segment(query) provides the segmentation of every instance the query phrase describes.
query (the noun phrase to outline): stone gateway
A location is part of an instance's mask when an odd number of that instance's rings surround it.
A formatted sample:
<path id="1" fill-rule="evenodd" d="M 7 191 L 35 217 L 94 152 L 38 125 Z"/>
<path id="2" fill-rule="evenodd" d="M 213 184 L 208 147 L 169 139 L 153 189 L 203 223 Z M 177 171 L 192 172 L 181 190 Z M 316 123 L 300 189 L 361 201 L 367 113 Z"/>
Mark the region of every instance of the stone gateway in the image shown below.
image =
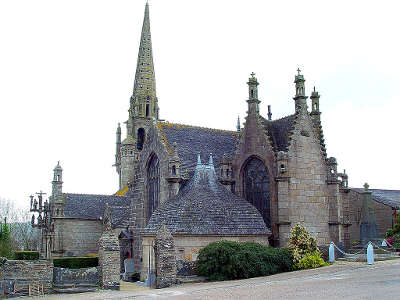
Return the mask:
<path id="1" fill-rule="evenodd" d="M 133 269 L 141 274 L 142 279 L 156 271 L 163 274 L 163 280 L 156 282 L 159 286 L 168 285 L 176 279 L 169 272 L 171 266 L 162 265 L 167 261 L 177 261 L 176 265 L 188 265 L 197 258 L 199 250 L 211 242 L 220 240 L 253 241 L 276 247 L 285 247 L 292 226 L 300 222 L 316 238 L 319 245 L 328 245 L 331 241 L 349 248 L 351 240 L 360 240 L 360 227 L 364 190 L 349 188 L 347 172 L 338 172 L 336 159 L 327 155 L 319 106 L 320 95 L 314 87 L 308 100 L 304 76 L 299 69 L 294 77 L 294 90 L 293 111 L 286 117 L 273 120 L 270 106 L 266 118 L 260 114 L 261 101 L 258 94 L 259 82 L 253 72 L 248 79 L 247 115 L 243 128 L 239 120 L 235 130 L 230 131 L 165 122 L 159 119 L 160 104 L 157 97 L 150 28 L 149 5 L 146 4 L 137 62 L 136 73 L 126 126 L 127 136 L 122 140 L 120 124 L 117 128 L 115 166 L 119 181 L 119 191 L 112 195 L 85 195 L 62 192 L 62 169 L 59 163 L 54 170 L 53 191 L 49 201 L 50 213 L 40 220 L 41 236 L 40 250 L 43 257 L 77 256 L 100 252 L 107 261 L 109 247 L 105 244 L 112 239 L 113 248 L 118 241 L 119 251 L 112 250 L 112 260 L 121 265 L 121 274 L 126 259 L 133 259 Z M 377 234 L 381 236 L 387 228 L 392 226 L 393 215 L 400 206 L 400 191 L 368 190 L 371 195 L 370 208 L 374 210 Z M 167 248 L 169 241 L 173 241 L 174 254 Z M 157 252 L 161 252 L 162 261 L 157 259 Z M 113 283 L 118 279 L 111 278 L 106 280 Z M 31 209 L 40 212 L 40 207 Z"/>

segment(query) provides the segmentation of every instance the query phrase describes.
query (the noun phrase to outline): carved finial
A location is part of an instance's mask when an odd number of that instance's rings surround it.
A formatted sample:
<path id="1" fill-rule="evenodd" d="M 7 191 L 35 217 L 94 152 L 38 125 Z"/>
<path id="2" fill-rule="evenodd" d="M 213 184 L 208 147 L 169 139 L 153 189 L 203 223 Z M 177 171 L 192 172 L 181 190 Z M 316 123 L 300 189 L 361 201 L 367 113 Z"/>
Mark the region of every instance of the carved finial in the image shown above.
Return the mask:
<path id="1" fill-rule="evenodd" d="M 268 105 L 268 120 L 272 120 L 272 118 L 271 105 Z"/>
<path id="2" fill-rule="evenodd" d="M 369 188 L 369 187 L 368 183 L 365 183 L 364 185 L 364 189 L 367 193 Z"/>
<path id="3" fill-rule="evenodd" d="M 237 132 L 240 132 L 241 131 L 240 122 L 240 118 L 238 115 L 237 122 Z"/>
<path id="4" fill-rule="evenodd" d="M 105 230 L 107 231 L 111 231 L 112 230 L 111 223 L 111 211 L 108 203 L 106 203 L 105 206 L 103 216 L 103 225 L 105 226 Z"/>
<path id="5" fill-rule="evenodd" d="M 197 165 L 201 165 L 202 164 L 201 161 L 200 153 L 198 154 Z"/>
<path id="6" fill-rule="evenodd" d="M 176 142 L 174 142 L 173 145 L 173 150 L 174 156 L 178 156 L 178 147 Z"/>
<path id="7" fill-rule="evenodd" d="M 209 160 L 209 165 L 210 167 L 214 167 L 213 164 L 213 160 L 212 153 L 210 153 Z"/>

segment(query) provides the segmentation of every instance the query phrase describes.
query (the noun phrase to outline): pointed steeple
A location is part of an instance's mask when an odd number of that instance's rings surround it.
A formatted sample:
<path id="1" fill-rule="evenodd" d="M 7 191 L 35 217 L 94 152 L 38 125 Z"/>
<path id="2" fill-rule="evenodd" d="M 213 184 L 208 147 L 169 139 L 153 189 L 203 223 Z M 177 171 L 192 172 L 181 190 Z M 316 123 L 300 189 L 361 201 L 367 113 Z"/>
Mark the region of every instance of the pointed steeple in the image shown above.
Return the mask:
<path id="1" fill-rule="evenodd" d="M 133 92 L 131 100 L 129 112 L 130 120 L 135 117 L 153 118 L 158 120 L 158 106 L 156 94 L 156 84 L 153 60 L 150 25 L 149 10 L 149 5 L 146 3 L 143 23 L 140 44 L 138 54 L 137 65 L 134 84 Z"/>
<path id="2" fill-rule="evenodd" d="M 240 118 L 238 115 L 237 122 L 237 132 L 240 132 L 241 130 L 240 122 Z"/>

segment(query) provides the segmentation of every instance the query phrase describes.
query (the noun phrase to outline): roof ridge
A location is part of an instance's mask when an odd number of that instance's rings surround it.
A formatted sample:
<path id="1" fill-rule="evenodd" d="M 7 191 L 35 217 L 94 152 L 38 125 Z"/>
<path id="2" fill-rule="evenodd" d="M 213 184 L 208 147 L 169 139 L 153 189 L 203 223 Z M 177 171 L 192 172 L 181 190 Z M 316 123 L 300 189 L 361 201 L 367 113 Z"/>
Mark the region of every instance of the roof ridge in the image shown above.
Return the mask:
<path id="1" fill-rule="evenodd" d="M 179 126 L 193 128 L 206 130 L 210 130 L 220 132 L 232 133 L 236 135 L 240 134 L 236 131 L 232 130 L 233 131 L 228 130 L 212 128 L 208 127 L 197 126 L 193 125 L 189 125 L 176 123 L 172 123 L 167 121 L 163 121 L 158 123 L 161 125 L 172 126 Z"/>
<path id="2" fill-rule="evenodd" d="M 279 121 L 285 119 L 290 118 L 288 117 L 293 117 L 297 114 L 290 114 L 292 115 L 288 115 L 280 118 L 279 119 L 271 120 L 271 122 Z"/>
<path id="3" fill-rule="evenodd" d="M 78 193 L 63 193 L 63 195 L 81 195 L 96 196 L 100 196 L 113 197 L 128 198 L 127 196 L 121 196 L 113 194 L 109 195 L 103 194 L 94 194 Z"/>

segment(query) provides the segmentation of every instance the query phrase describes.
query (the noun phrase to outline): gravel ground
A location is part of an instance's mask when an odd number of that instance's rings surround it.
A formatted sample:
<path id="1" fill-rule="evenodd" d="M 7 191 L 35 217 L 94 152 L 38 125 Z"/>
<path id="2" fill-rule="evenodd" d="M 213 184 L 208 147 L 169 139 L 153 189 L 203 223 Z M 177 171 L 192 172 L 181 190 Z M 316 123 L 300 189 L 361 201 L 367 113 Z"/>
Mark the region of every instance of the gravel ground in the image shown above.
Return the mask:
<path id="1" fill-rule="evenodd" d="M 400 299 L 400 260 L 379 261 L 373 265 L 357 262 L 337 262 L 333 265 L 317 269 L 292 272 L 263 277 L 241 280 L 190 284 L 186 284 L 164 289 L 150 289 L 137 286 L 133 284 L 123 284 L 120 291 L 101 291 L 89 293 L 48 295 L 39 297 L 23 297 L 19 299 L 46 299 L 51 300 L 82 299 L 94 300 L 101 299 L 151 299 L 155 298 L 162 299 L 278 299 L 319 299 Z"/>

